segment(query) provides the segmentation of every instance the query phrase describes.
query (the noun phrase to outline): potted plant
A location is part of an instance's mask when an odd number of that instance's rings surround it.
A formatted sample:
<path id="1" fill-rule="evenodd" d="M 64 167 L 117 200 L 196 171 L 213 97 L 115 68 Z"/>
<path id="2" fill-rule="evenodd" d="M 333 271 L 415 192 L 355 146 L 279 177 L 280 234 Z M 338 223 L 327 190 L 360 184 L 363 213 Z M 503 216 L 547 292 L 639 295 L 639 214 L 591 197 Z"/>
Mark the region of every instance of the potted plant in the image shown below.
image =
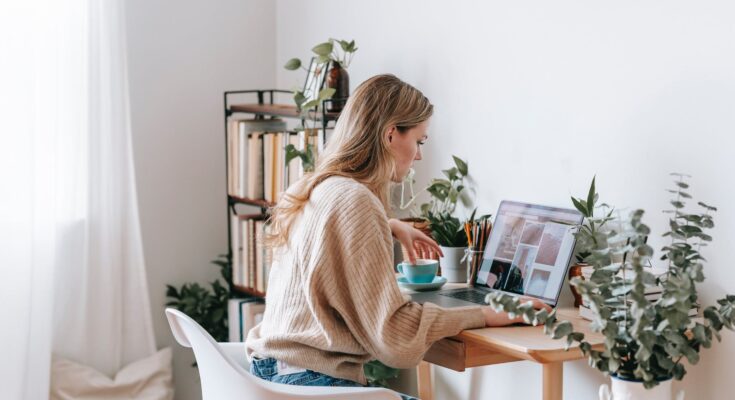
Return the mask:
<path id="1" fill-rule="evenodd" d="M 602 240 L 605 232 L 609 232 L 608 224 L 612 219 L 613 210 L 606 204 L 597 205 L 598 197 L 595 186 L 595 181 L 596 177 L 593 178 L 586 198 L 578 198 L 570 197 L 574 206 L 584 217 L 583 224 L 578 228 L 583 230 L 588 234 L 586 237 Z M 584 245 L 578 246 L 575 256 L 576 263 L 569 267 L 569 274 L 570 283 L 573 278 L 578 277 L 583 280 L 590 277 L 592 270 L 592 266 L 584 261 L 591 254 L 582 248 L 586 247 Z M 574 297 L 574 306 L 578 307 L 582 305 L 582 295 L 577 291 L 575 286 L 570 284 L 570 288 Z M 597 208 L 602 208 L 607 215 L 600 219 L 596 219 L 594 213 Z M 585 238 L 581 238 L 578 234 L 578 240 L 585 240 Z"/>
<path id="2" fill-rule="evenodd" d="M 331 99 L 336 94 L 335 100 L 330 102 L 327 112 L 340 112 L 349 96 L 349 77 L 347 70 L 357 50 L 354 40 L 350 41 L 330 39 L 313 47 L 312 51 L 316 57 L 314 61 L 317 69 L 328 67 L 326 83 L 326 88 L 319 92 L 317 98 L 309 100 L 302 90 L 294 90 L 294 99 L 299 109 L 308 111 L 312 108 L 317 107 L 325 100 Z M 301 69 L 303 64 L 299 58 L 292 58 L 283 66 L 289 70 Z M 321 88 L 313 88 L 313 94 Z M 335 41 L 339 46 L 335 46 Z M 304 68 L 309 73 L 308 69 Z"/>
<path id="3" fill-rule="evenodd" d="M 421 206 L 421 215 L 428 223 L 432 236 L 440 246 L 444 257 L 439 257 L 441 273 L 449 282 L 465 282 L 467 278 L 466 264 L 462 262 L 468 244 L 464 226 L 457 217 L 453 216 L 457 202 L 465 189 L 463 182 L 468 173 L 468 167 L 466 162 L 453 155 L 455 166 L 442 171 L 447 179 L 433 179 L 426 191 L 432 196 L 429 202 Z"/>
<path id="4" fill-rule="evenodd" d="M 590 327 L 605 336 L 604 347 L 595 349 L 569 321 L 558 321 L 554 312 L 534 311 L 529 304 L 519 304 L 518 299 L 502 294 L 488 296 L 488 300 L 494 308 L 520 315 L 531 324 L 544 323 L 546 332 L 555 339 L 565 339 L 568 346 L 576 342 L 587 357 L 591 366 L 612 377 L 614 398 L 645 399 L 671 399 L 671 379 L 681 380 L 686 373 L 685 360 L 692 365 L 698 363 L 700 350 L 711 346 L 714 337 L 719 341 L 722 328 L 735 329 L 735 295 L 728 295 L 705 308 L 701 319 L 689 317 L 689 310 L 699 302 L 696 285 L 704 280 L 703 269 L 705 261 L 699 250 L 713 239 L 706 231 L 714 226 L 712 214 L 717 209 L 701 202 L 697 203 L 701 211 L 687 211 L 685 201 L 693 197 L 685 190 L 689 187 L 683 174 L 674 174 L 676 188 L 669 191 L 675 196 L 671 203 L 669 229 L 663 235 L 672 239 L 661 250 L 661 259 L 668 263 L 665 273 L 657 276 L 647 268 L 654 253 L 646 241 L 651 232 L 642 220 L 644 210 L 635 210 L 628 221 L 620 224 L 622 229 L 594 233 L 582 228 L 577 234 L 579 247 L 590 254 L 584 259 L 595 269 L 589 280 L 574 278 L 572 282 L 595 315 Z M 650 300 L 645 296 L 646 286 L 659 285 L 663 291 L 659 299 Z M 600 218 L 593 218 L 598 224 L 612 217 L 608 214 Z M 602 387 L 600 391 L 601 399 L 610 394 Z M 616 262 L 614 257 L 621 257 L 622 261 Z"/>

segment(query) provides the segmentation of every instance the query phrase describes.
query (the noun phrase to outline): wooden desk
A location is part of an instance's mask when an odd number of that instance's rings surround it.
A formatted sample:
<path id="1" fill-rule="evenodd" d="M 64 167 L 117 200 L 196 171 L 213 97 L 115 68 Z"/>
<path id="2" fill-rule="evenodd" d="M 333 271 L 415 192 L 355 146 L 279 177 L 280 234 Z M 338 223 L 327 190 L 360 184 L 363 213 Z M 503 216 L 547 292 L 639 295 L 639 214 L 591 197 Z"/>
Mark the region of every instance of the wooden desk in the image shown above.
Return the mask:
<path id="1" fill-rule="evenodd" d="M 563 396 L 563 362 L 585 358 L 576 344 L 567 351 L 564 350 L 565 340 L 554 340 L 544 334 L 542 326 L 510 326 L 467 330 L 454 337 L 446 338 L 435 343 L 426 354 L 417 369 L 419 397 L 423 400 L 433 400 L 433 385 L 431 379 L 431 363 L 458 371 L 463 371 L 468 368 L 519 361 L 533 361 L 543 365 L 543 400 L 561 400 Z M 598 350 L 602 350 L 604 338 L 601 334 L 590 331 L 589 322 L 579 317 L 576 308 L 564 309 L 560 307 L 557 311 L 557 319 L 571 321 L 576 330 L 585 334 L 585 338 Z"/>

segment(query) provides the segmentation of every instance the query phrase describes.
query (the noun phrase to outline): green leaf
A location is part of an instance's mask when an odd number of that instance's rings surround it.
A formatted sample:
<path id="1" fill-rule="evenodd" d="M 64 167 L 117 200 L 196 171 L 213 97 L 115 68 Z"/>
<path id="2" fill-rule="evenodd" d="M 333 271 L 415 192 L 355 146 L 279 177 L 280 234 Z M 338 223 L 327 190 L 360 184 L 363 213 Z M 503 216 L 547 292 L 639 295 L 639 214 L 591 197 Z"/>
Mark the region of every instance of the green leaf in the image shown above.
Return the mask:
<path id="1" fill-rule="evenodd" d="M 593 179 L 590 186 L 587 198 L 587 207 L 590 216 L 592 215 L 594 211 L 595 197 L 596 192 L 595 188 L 595 184 L 596 176 L 593 176 Z"/>
<path id="2" fill-rule="evenodd" d="M 468 173 L 468 167 L 466 162 L 457 157 L 453 155 L 453 159 L 456 165 L 456 167 L 462 177 L 466 176 Z"/>
<path id="3" fill-rule="evenodd" d="M 452 181 L 456 179 L 457 179 L 457 175 L 458 169 L 455 167 L 453 167 L 453 168 L 445 170 L 442 171 L 449 180 Z"/>
<path id="4" fill-rule="evenodd" d="M 571 199 L 576 209 L 586 217 L 588 217 L 590 216 L 585 206 L 582 205 L 581 202 L 573 197 L 571 197 Z"/>
<path id="5" fill-rule="evenodd" d="M 332 42 L 325 42 L 320 44 L 319 44 L 312 48 L 312 51 L 319 56 L 324 56 L 328 57 L 332 52 L 333 50 L 333 46 Z"/>
<path id="6" fill-rule="evenodd" d="M 553 339 L 559 339 L 568 335 L 573 332 L 573 328 L 572 324 L 568 321 L 562 321 L 554 328 L 553 333 Z"/>
<path id="7" fill-rule="evenodd" d="M 309 101 L 302 105 L 302 110 L 308 110 L 312 108 L 316 107 L 320 104 L 320 100 L 316 99 L 314 100 Z"/>
<path id="8" fill-rule="evenodd" d="M 332 97 L 336 91 L 336 89 L 334 88 L 324 88 L 319 92 L 319 96 L 317 97 L 321 100 L 324 100 L 332 98 Z"/>
<path id="9" fill-rule="evenodd" d="M 298 108 L 302 108 L 303 103 L 306 101 L 306 97 L 305 97 L 303 92 L 302 91 L 298 91 L 294 93 L 294 101 Z"/>
<path id="10" fill-rule="evenodd" d="M 284 66 L 284 68 L 288 70 L 295 70 L 301 67 L 302 64 L 300 59 L 296 58 L 291 58 Z"/>

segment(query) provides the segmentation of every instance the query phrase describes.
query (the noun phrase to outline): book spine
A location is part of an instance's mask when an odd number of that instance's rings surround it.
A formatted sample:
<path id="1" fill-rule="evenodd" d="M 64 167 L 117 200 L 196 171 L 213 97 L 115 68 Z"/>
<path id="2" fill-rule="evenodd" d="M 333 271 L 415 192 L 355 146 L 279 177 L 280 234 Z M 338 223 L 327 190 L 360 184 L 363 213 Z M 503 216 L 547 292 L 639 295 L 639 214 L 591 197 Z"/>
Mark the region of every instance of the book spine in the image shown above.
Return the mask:
<path id="1" fill-rule="evenodd" d="M 247 125 L 245 121 L 240 121 L 238 127 L 239 125 L 239 140 L 240 142 L 238 164 L 237 163 L 238 173 L 238 183 L 237 181 L 238 189 L 238 196 L 242 197 L 246 197 L 245 179 L 246 173 L 245 169 L 247 164 L 245 155 L 247 150 L 247 136 L 246 131 Z"/>

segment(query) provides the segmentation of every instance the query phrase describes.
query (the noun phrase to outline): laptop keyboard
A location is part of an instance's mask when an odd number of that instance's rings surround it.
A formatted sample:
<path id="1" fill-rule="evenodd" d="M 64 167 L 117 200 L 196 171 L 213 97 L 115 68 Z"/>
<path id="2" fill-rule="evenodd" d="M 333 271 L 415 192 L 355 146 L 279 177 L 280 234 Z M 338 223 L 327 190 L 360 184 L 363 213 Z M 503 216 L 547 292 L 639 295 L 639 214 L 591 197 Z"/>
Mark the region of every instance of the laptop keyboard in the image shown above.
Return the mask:
<path id="1" fill-rule="evenodd" d="M 468 289 L 461 289 L 463 290 L 449 291 L 439 292 L 437 293 L 443 296 L 450 297 L 474 303 L 479 304 L 486 304 L 485 299 L 488 293 L 483 291 Z"/>

